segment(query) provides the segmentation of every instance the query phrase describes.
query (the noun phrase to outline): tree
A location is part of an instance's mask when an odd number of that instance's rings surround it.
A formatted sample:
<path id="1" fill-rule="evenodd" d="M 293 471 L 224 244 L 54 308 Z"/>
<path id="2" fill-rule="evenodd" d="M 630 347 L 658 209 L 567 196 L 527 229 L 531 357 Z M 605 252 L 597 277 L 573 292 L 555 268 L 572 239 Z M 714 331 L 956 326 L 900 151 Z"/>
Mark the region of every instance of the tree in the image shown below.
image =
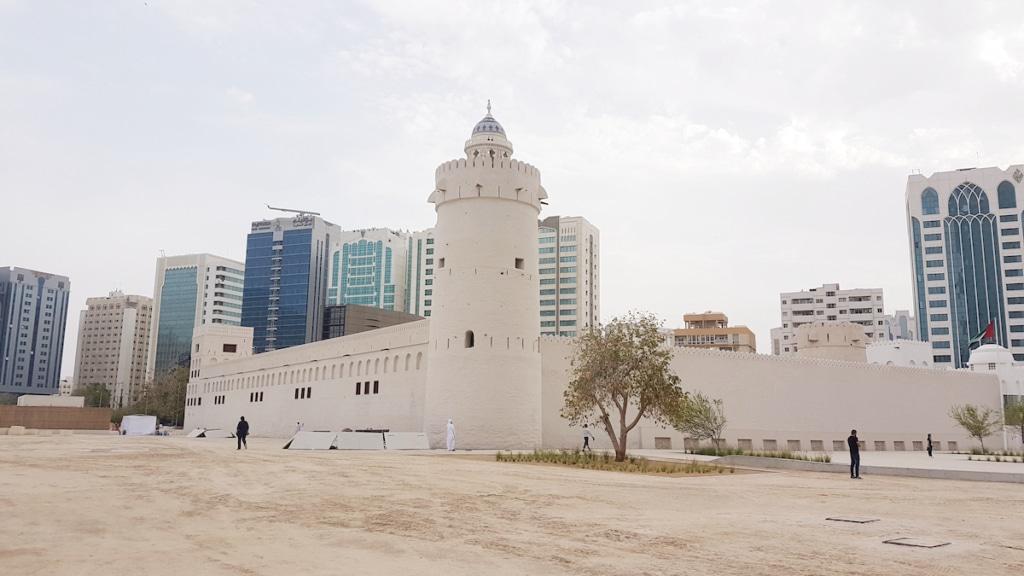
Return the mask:
<path id="1" fill-rule="evenodd" d="M 727 420 L 724 414 L 724 407 L 721 399 L 711 399 L 702 393 L 698 392 L 684 398 L 678 405 L 678 409 L 673 416 L 673 427 L 699 441 L 709 438 L 714 444 L 716 451 L 720 450 L 720 443 Z"/>
<path id="2" fill-rule="evenodd" d="M 570 381 L 564 395 L 564 405 L 560 414 L 574 425 L 587 425 L 598 422 L 602 424 L 614 447 L 616 462 L 625 460 L 628 435 L 644 417 L 666 425 L 685 395 L 679 387 L 679 379 L 670 368 L 672 353 L 660 333 L 661 323 L 650 313 L 630 312 L 625 317 L 615 318 L 606 325 L 589 329 L 578 340 L 572 356 Z"/>
<path id="3" fill-rule="evenodd" d="M 183 423 L 186 389 L 189 376 L 187 368 L 179 367 L 158 376 L 156 380 L 149 384 L 134 403 L 118 410 L 113 414 L 112 421 L 118 424 L 124 415 L 131 414 L 144 414 L 157 416 L 159 422 L 177 426 Z"/>
<path id="4" fill-rule="evenodd" d="M 1024 441 L 1024 398 L 1018 398 L 1007 403 L 1004 409 L 1005 417 L 1005 424 L 1008 426 L 1019 427 L 1019 432 L 1022 443 Z"/>
<path id="5" fill-rule="evenodd" d="M 1001 425 L 1000 416 L 998 411 L 986 406 L 976 406 L 968 404 L 965 405 L 954 405 L 950 410 L 950 417 L 973 438 L 977 438 L 981 445 L 982 453 L 986 452 L 984 445 L 984 438 L 991 435 L 997 431 Z"/>
<path id="6" fill-rule="evenodd" d="M 96 383 L 74 389 L 73 395 L 78 396 L 85 396 L 84 405 L 87 407 L 109 407 L 111 404 L 111 391 L 104 385 Z"/>

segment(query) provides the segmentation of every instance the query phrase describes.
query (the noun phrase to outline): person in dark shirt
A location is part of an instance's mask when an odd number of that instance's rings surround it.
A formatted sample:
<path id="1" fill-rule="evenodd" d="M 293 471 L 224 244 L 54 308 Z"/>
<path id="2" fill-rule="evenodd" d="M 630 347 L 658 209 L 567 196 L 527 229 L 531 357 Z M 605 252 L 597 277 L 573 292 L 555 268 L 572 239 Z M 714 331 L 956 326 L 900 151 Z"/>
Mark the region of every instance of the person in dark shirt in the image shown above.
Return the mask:
<path id="1" fill-rule="evenodd" d="M 241 450 L 244 446 L 247 450 L 246 438 L 249 432 L 249 423 L 245 420 L 244 416 L 242 416 L 236 427 L 237 446 L 236 450 Z"/>
<path id="2" fill-rule="evenodd" d="M 929 457 L 933 457 L 933 445 L 932 436 L 929 432 L 927 435 L 927 452 Z"/>
<path id="3" fill-rule="evenodd" d="M 857 436 L 857 432 L 854 428 L 847 440 L 850 454 L 850 470 L 851 478 L 860 479 L 859 472 L 860 461 L 859 448 L 859 441 Z"/>

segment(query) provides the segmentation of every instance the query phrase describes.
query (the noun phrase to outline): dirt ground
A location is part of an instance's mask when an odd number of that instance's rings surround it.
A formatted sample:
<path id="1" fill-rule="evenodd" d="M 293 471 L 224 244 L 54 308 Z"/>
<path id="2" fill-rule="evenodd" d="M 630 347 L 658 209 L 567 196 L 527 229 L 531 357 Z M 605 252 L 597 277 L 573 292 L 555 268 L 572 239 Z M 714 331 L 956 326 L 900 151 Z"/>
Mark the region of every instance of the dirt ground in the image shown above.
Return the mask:
<path id="1" fill-rule="evenodd" d="M 280 450 L 280 440 L 252 439 L 248 451 L 236 452 L 232 440 L 130 437 L 84 436 L 0 437 L 0 573 L 6 576 L 131 574 L 159 575 L 514 574 L 638 575 L 642 574 L 791 575 L 829 574 L 972 575 L 1020 574 L 1024 567 L 1024 490 L 1020 485 L 893 478 L 853 480 L 841 475 L 784 472 L 680 477 L 664 477 L 505 463 L 435 454 Z M 882 540 L 906 536 L 945 540 L 953 544 L 933 550 L 884 545 Z M 825 521 L 834 514 L 878 517 L 878 522 L 861 525 Z"/>

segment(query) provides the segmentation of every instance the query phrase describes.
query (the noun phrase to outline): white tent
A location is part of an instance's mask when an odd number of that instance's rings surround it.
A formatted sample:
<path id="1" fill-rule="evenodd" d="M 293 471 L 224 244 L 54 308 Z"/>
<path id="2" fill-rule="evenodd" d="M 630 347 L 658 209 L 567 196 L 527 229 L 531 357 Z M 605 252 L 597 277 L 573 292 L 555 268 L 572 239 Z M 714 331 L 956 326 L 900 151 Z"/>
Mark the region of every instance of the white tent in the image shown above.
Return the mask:
<path id="1" fill-rule="evenodd" d="M 156 416 L 146 415 L 127 415 L 123 417 L 121 424 L 121 430 L 123 435 L 131 436 L 150 435 L 156 435 L 157 421 Z"/>

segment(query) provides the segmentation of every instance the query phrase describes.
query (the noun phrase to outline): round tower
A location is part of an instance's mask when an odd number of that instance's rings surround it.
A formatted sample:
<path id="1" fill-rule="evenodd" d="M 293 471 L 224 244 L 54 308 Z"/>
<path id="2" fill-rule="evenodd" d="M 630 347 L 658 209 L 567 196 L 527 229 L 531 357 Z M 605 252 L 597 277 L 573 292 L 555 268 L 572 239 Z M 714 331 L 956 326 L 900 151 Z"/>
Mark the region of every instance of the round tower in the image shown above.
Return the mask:
<path id="1" fill-rule="evenodd" d="M 536 168 L 511 158 L 513 150 L 501 125 L 492 117 L 489 102 L 487 115 L 477 124 L 465 146 L 466 157 L 441 164 L 435 172 L 436 187 L 428 200 L 436 207 L 434 297 L 429 329 L 424 426 L 433 447 L 444 446 L 447 420 L 454 419 L 458 448 L 494 449 L 539 447 L 541 439 L 541 364 L 539 348 L 539 306 L 537 222 L 542 200 L 547 197 Z"/>

